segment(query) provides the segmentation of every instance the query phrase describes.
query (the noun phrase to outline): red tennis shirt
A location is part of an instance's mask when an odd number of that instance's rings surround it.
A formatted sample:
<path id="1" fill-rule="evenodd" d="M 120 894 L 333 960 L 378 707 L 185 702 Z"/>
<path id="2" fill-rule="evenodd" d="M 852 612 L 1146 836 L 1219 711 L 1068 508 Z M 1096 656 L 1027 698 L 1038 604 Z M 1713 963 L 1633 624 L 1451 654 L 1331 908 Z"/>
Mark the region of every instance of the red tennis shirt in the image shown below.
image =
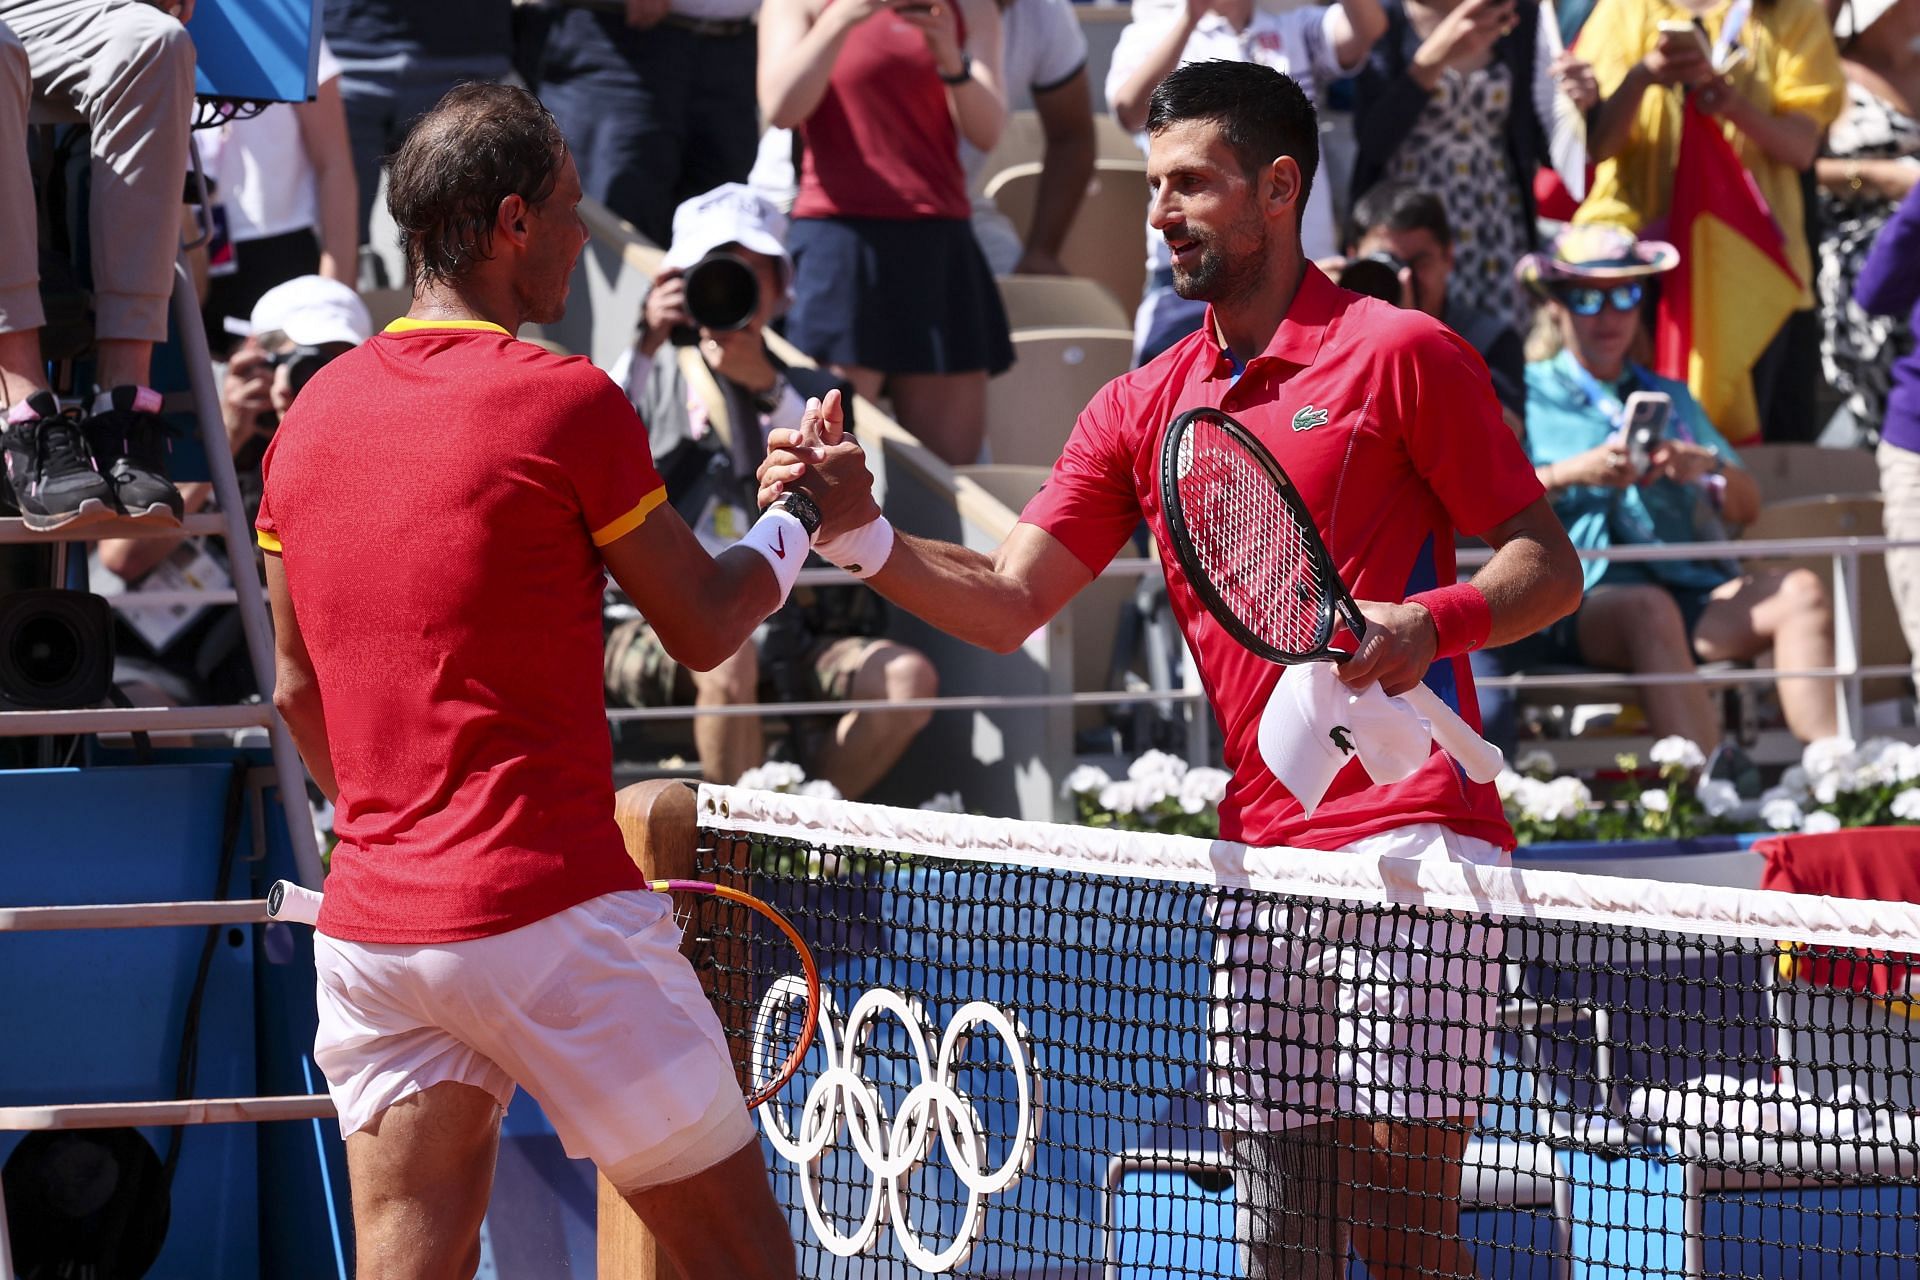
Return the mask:
<path id="1" fill-rule="evenodd" d="M 586 359 L 558 357 L 486 323 L 430 324 L 404 319 L 316 375 L 286 417 L 266 454 L 258 533 L 263 548 L 277 552 L 317 680 L 339 792 L 334 853 L 319 927 L 337 939 L 422 945 L 502 933 L 607 892 L 642 886 L 614 820 L 611 748 L 602 695 L 601 547 L 637 527 L 666 497 L 641 426 L 620 390 Z"/>
<path id="2" fill-rule="evenodd" d="M 1514 839 L 1493 786 L 1471 783 L 1443 753 L 1398 785 L 1374 786 L 1356 760 L 1337 777 L 1311 818 L 1266 766 L 1257 749 L 1258 720 L 1283 669 L 1247 651 L 1215 622 L 1181 575 L 1168 535 L 1158 481 L 1160 443 L 1165 427 L 1184 410 L 1215 406 L 1233 415 L 1270 449 L 1302 494 L 1344 580 L 1358 600 L 1400 602 L 1413 593 L 1456 581 L 1453 532 L 1480 533 L 1519 513 L 1544 493 L 1520 446 L 1503 420 L 1484 363 L 1465 341 L 1428 316 L 1341 290 L 1310 264 L 1294 301 L 1267 348 L 1238 375 L 1216 337 L 1211 311 L 1203 328 L 1145 366 L 1105 386 L 1083 411 L 1045 486 L 1021 517 L 1051 534 L 1098 574 L 1145 519 L 1160 547 L 1172 602 L 1223 734 L 1232 781 L 1220 811 L 1223 837 L 1251 843 L 1333 849 L 1382 831 L 1430 821 L 1511 848 Z M 1476 727 L 1481 721 L 1465 656 L 1433 664 L 1425 681 Z"/>

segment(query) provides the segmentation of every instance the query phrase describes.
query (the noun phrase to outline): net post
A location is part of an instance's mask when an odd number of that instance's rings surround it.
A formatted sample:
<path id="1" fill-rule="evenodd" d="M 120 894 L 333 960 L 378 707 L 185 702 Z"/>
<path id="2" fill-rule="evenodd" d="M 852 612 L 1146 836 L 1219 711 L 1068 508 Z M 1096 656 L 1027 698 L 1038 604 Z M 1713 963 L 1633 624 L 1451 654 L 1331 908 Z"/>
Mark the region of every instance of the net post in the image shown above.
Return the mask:
<path id="1" fill-rule="evenodd" d="M 616 793 L 615 816 L 630 855 L 647 878 L 693 878 L 698 815 L 694 788 L 672 779 L 654 779 L 633 784 Z M 679 1274 L 650 1232 L 612 1184 L 603 1176 L 598 1178 L 597 1273 L 601 1280 L 682 1280 Z"/>

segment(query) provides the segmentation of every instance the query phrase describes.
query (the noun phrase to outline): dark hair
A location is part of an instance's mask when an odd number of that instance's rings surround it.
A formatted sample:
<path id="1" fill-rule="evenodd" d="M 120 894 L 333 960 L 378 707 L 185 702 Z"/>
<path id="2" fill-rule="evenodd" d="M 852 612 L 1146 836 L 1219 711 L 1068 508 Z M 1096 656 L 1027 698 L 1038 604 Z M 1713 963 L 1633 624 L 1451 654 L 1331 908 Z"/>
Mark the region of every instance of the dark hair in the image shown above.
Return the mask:
<path id="1" fill-rule="evenodd" d="M 536 207 L 553 193 L 566 152 L 565 140 L 551 113 L 527 90 L 505 85 L 475 83 L 456 86 L 412 126 L 410 133 L 389 164 L 389 208 L 401 234 L 410 280 L 416 286 L 431 281 L 458 282 L 476 263 L 490 258 L 494 225 L 502 200 L 515 193 Z"/>
<path id="2" fill-rule="evenodd" d="M 1395 181 L 1385 181 L 1375 185 L 1355 203 L 1349 222 L 1347 248 L 1355 246 L 1371 231 L 1380 228 L 1396 233 L 1424 230 L 1430 232 L 1442 245 L 1451 246 L 1453 239 L 1443 202 L 1436 194 L 1409 184 Z"/>
<path id="3" fill-rule="evenodd" d="M 1150 97 L 1145 130 L 1151 136 L 1181 122 L 1204 120 L 1215 122 L 1251 177 L 1283 155 L 1296 159 L 1302 181 L 1297 207 L 1304 212 L 1319 160 L 1317 117 L 1313 106 L 1295 79 L 1256 63 L 1210 60 L 1182 65 L 1165 78 Z"/>

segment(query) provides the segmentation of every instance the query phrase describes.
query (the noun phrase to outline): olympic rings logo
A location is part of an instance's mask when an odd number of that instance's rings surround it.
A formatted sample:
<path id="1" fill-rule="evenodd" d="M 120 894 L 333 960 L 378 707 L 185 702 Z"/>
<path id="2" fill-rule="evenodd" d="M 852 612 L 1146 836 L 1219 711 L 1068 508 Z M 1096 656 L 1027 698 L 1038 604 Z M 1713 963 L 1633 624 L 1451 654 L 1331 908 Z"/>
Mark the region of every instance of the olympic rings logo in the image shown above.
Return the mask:
<path id="1" fill-rule="evenodd" d="M 818 1239 L 833 1254 L 847 1258 L 870 1250 L 890 1223 L 908 1260 L 923 1271 L 940 1273 L 962 1264 L 972 1252 L 984 1225 L 986 1197 L 1011 1188 L 1031 1165 L 1040 1125 L 1040 1083 L 1032 1068 L 1019 1022 L 989 1003 L 973 1001 L 958 1009 L 934 1047 L 934 1031 L 917 999 L 877 987 L 860 996 L 842 1023 L 831 999 L 824 993 L 816 1037 L 827 1063 L 799 1106 L 798 1133 L 791 1129 L 779 1098 L 758 1107 L 763 1129 L 775 1150 L 797 1168 L 804 1209 Z M 1017 1116 L 1005 1161 L 989 1169 L 984 1123 L 970 1099 L 955 1087 L 955 1076 L 975 1028 L 989 1028 L 1003 1043 L 1017 1088 Z M 967 1193 L 965 1211 L 951 1244 L 935 1252 L 920 1237 L 907 1207 L 906 1184 L 932 1153 L 936 1139 Z M 843 1235 L 820 1208 L 820 1177 L 826 1151 L 838 1145 L 843 1131 L 873 1179 L 863 1219 L 852 1233 Z M 920 1078 L 889 1118 L 877 1087 L 860 1071 L 878 1018 L 889 1015 L 905 1028 Z M 753 1065 L 757 1074 L 783 1059 L 770 1048 L 785 1019 L 805 1013 L 807 992 L 803 981 L 791 976 L 779 979 L 760 1002 L 753 1029 Z"/>

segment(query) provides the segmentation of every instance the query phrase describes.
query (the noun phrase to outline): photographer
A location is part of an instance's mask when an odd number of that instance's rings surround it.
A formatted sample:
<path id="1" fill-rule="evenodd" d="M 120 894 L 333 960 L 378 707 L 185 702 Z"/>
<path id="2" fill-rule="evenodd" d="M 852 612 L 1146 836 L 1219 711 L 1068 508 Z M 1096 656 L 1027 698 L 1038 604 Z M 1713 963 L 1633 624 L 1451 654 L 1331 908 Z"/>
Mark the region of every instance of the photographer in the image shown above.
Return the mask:
<path id="1" fill-rule="evenodd" d="M 1435 194 L 1406 184 L 1383 181 L 1355 202 L 1345 246 L 1347 259 L 1337 278 L 1343 287 L 1433 316 L 1468 341 L 1487 363 L 1496 392 L 1510 426 L 1521 431 L 1525 422 L 1525 356 L 1521 337 L 1502 317 L 1469 305 L 1449 289 L 1455 262 L 1453 234 L 1442 202 Z"/>
<path id="2" fill-rule="evenodd" d="M 798 428 L 806 400 L 838 387 L 853 405 L 845 383 L 819 369 L 785 366 L 767 349 L 762 333 L 786 303 L 793 267 L 782 245 L 785 219 L 769 201 L 743 184 L 728 184 L 682 204 L 675 213 L 673 242 L 645 303 L 635 347 L 612 371 L 648 428 L 652 453 L 673 505 L 704 543 L 727 545 L 750 525 L 757 510 L 755 473 L 773 427 Z M 628 706 L 722 706 L 765 701 L 924 698 L 938 693 L 936 672 L 922 654 L 878 637 L 885 621 L 882 603 L 864 587 L 797 589 L 788 604 L 733 656 L 708 672 L 692 672 L 674 662 L 647 623 L 622 602 L 611 609 L 604 670 L 609 701 Z M 887 773 L 931 716 L 925 711 L 847 712 L 829 726 L 814 717 L 796 723 L 799 763 L 853 799 L 865 794 Z M 763 729 L 757 716 L 696 716 L 693 731 L 705 778 L 728 784 L 764 759 Z"/>
<path id="3" fill-rule="evenodd" d="M 314 373 L 328 361 L 367 340 L 372 328 L 368 312 L 353 289 L 336 281 L 309 274 L 267 290 L 252 309 L 249 336 L 228 363 L 222 388 L 222 415 L 249 521 L 257 510 L 261 488 L 260 462 L 279 420 Z M 170 605 L 140 607 L 127 601 L 117 611 L 115 680 L 138 702 L 180 704 L 236 701 L 257 693 L 235 607 Z M 104 594 L 227 588 L 233 581 L 221 539 L 177 537 L 102 540 L 92 566 L 95 588 Z M 213 485 L 205 481 L 179 485 L 187 513 L 214 507 Z"/>
<path id="4" fill-rule="evenodd" d="M 1626 545 L 1720 541 L 1726 536 L 1723 524 L 1744 524 L 1759 511 L 1759 488 L 1683 384 L 1658 376 L 1627 359 L 1639 330 L 1645 283 L 1679 264 L 1676 248 L 1611 227 L 1576 226 L 1562 233 L 1547 250 L 1521 260 L 1518 276 L 1544 303 L 1562 350 L 1528 365 L 1527 447 L 1537 473 L 1575 547 L 1591 551 Z M 1768 653 L 1779 674 L 1779 703 L 1789 729 L 1804 742 L 1836 733 L 1833 687 L 1822 681 L 1787 677 L 1833 664 L 1832 617 L 1824 585 L 1807 569 L 1742 574 L 1736 562 L 1714 559 L 1632 562 L 1586 560 L 1586 595 L 1577 613 L 1489 657 L 1507 672 L 1547 664 L 1575 664 L 1631 673 L 1692 673 L 1697 661 L 1749 660 Z M 1721 737 L 1714 709 L 1703 684 L 1646 685 L 1641 698 L 1655 736 L 1681 735 L 1709 748 Z M 1653 410 L 1643 420 L 1635 404 Z"/>

